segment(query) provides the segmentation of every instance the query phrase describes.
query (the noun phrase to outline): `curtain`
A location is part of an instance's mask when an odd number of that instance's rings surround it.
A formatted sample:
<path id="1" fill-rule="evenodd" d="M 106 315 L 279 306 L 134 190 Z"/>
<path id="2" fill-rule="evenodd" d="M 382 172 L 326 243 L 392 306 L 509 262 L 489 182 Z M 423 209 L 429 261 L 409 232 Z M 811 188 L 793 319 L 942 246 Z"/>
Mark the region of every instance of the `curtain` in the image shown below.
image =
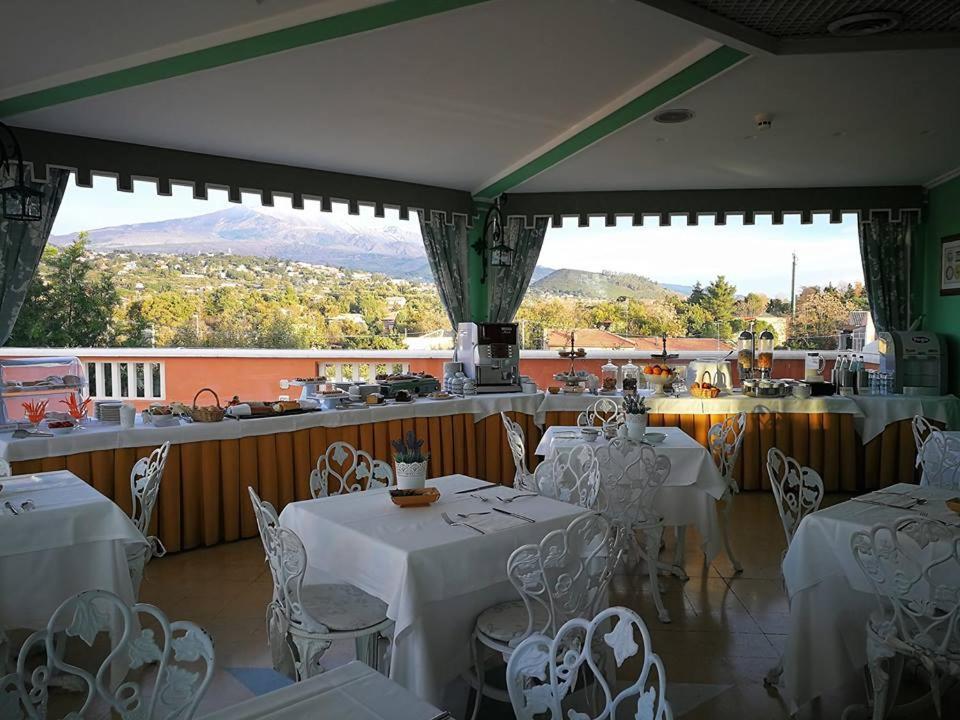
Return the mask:
<path id="1" fill-rule="evenodd" d="M 455 333 L 459 323 L 469 317 L 468 250 L 468 234 L 465 218 L 456 216 L 453 224 L 446 223 L 443 213 L 432 213 L 428 221 L 422 212 L 420 216 L 421 231 L 430 266 L 442 301 L 453 329 Z"/>
<path id="2" fill-rule="evenodd" d="M 0 216 L 0 243 L 2 247 L 0 254 L 0 345 L 6 344 L 11 335 L 25 297 L 36 272 L 41 256 L 48 239 L 69 178 L 69 170 L 50 169 L 47 183 L 30 182 L 31 187 L 42 192 L 42 220 L 34 222 L 18 222 L 5 219 Z"/>
<path id="3" fill-rule="evenodd" d="M 539 257 L 549 220 L 545 218 L 537 218 L 533 228 L 524 227 L 525 222 L 523 218 L 514 217 L 508 219 L 504 231 L 504 243 L 513 249 L 511 266 L 493 266 L 489 268 L 488 294 L 489 300 L 488 321 L 499 323 L 511 322 L 520 306 L 530 282 Z"/>
<path id="4" fill-rule="evenodd" d="M 909 249 L 915 221 L 905 215 L 901 221 L 892 221 L 888 213 L 872 213 L 869 219 L 860 222 L 860 245 L 866 291 L 873 319 L 878 331 L 906 330 L 910 326 L 909 307 L 910 277 Z"/>

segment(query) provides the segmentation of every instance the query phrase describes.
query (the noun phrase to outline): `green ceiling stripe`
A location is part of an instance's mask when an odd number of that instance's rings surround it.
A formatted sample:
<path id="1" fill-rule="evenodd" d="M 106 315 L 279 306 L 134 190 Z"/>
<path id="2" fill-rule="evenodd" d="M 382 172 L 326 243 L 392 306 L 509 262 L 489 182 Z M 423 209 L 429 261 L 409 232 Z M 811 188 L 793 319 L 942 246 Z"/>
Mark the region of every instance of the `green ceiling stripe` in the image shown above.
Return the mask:
<path id="1" fill-rule="evenodd" d="M 6 117 L 88 97 L 188 74 L 376 29 L 484 2 L 490 0 L 395 0 L 386 3 L 299 25 L 159 60 L 3 100 L 0 100 L 0 117 Z"/>
<path id="2" fill-rule="evenodd" d="M 474 195 L 480 198 L 493 198 L 514 188 L 578 152 L 631 123 L 729 68 L 746 58 L 747 54 L 731 47 L 723 46 L 688 66 L 640 96 L 636 98 L 514 171 Z"/>

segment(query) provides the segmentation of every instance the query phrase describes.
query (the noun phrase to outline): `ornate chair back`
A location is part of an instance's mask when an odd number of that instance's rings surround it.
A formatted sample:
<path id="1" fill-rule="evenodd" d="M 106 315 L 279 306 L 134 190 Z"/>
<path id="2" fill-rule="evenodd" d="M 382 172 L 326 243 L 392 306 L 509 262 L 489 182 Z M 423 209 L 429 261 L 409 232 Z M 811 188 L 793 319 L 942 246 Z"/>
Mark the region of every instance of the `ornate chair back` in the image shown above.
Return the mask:
<path id="1" fill-rule="evenodd" d="M 918 453 L 918 459 L 923 471 L 920 485 L 960 490 L 960 441 L 954 436 L 947 434 L 932 426 L 925 437 Z"/>
<path id="2" fill-rule="evenodd" d="M 391 487 L 394 483 L 394 476 L 390 465 L 384 461 L 374 460 L 369 453 L 356 449 L 347 442 L 338 441 L 331 444 L 323 455 L 318 458 L 316 468 L 311 472 L 309 481 L 312 497 L 317 498 L 374 488 Z"/>
<path id="3" fill-rule="evenodd" d="M 48 699 L 48 687 L 54 676 L 73 679 L 81 689 L 70 696 L 79 706 L 69 717 L 85 718 L 101 704 L 108 705 L 114 716 L 126 720 L 187 720 L 193 716 L 200 700 L 210 683 L 214 670 L 214 643 L 204 630 L 192 622 L 170 621 L 158 608 L 147 604 L 129 605 L 112 593 L 92 589 L 68 599 L 52 615 L 45 628 L 30 635 L 20 650 L 15 672 L 0 678 L 0 710 L 7 709 L 3 717 L 45 718 Z M 100 633 L 106 631 L 111 637 L 111 651 L 94 672 L 67 661 L 65 654 L 72 645 L 65 640 L 75 636 L 91 647 Z M 156 662 L 156 671 L 144 674 L 141 668 Z M 127 676 L 118 683 L 114 674 L 123 670 Z M 43 659 L 39 667 L 31 655 L 38 655 Z M 127 665 L 113 664 L 116 658 L 123 658 Z M 144 677 L 153 684 L 152 690 L 145 686 Z"/>
<path id="4" fill-rule="evenodd" d="M 618 424 L 624 421 L 624 412 L 621 404 L 610 398 L 600 398 L 592 404 L 589 408 L 578 415 L 577 425 L 581 427 L 605 426 L 609 424 Z"/>
<path id="5" fill-rule="evenodd" d="M 10 463 L 4 459 L 0 459 L 0 477 L 8 477 L 12 476 L 12 469 Z"/>
<path id="6" fill-rule="evenodd" d="M 740 455 L 745 434 L 746 415 L 743 411 L 735 415 L 729 416 L 722 421 L 711 426 L 708 432 L 708 448 L 723 478 L 733 492 L 740 492 L 733 475 L 733 471 Z"/>
<path id="7" fill-rule="evenodd" d="M 934 519 L 912 516 L 887 524 L 879 524 L 869 529 L 856 532 L 851 538 L 851 548 L 855 559 L 872 585 L 883 615 L 871 625 L 893 648 L 915 656 L 922 655 L 941 660 L 940 667 L 953 665 L 960 674 L 956 659 L 960 656 L 960 593 L 957 588 L 957 579 L 960 575 L 960 538 L 953 529 Z"/>
<path id="8" fill-rule="evenodd" d="M 534 472 L 533 481 L 537 491 L 542 495 L 564 502 L 575 504 L 588 509 L 597 509 L 601 480 L 598 462 L 592 447 L 584 443 L 572 448 L 561 450 L 555 457 L 540 463 Z"/>
<path id="9" fill-rule="evenodd" d="M 824 486 L 821 477 L 813 470 L 798 463 L 794 458 L 787 456 L 777 448 L 770 448 L 767 458 L 767 469 L 788 545 L 790 544 L 798 526 L 805 516 L 818 510 L 824 495 Z"/>
<path id="10" fill-rule="evenodd" d="M 617 437 L 595 452 L 600 468 L 601 484 L 599 510 L 612 521 L 628 530 L 641 524 L 658 520 L 654 505 L 657 496 L 670 474 L 671 464 L 667 456 L 657 454 L 652 446 Z"/>
<path id="11" fill-rule="evenodd" d="M 150 544 L 153 557 L 162 557 L 166 551 L 158 537 L 148 535 L 151 520 L 171 443 L 168 441 L 151 452 L 148 457 L 140 459 L 131 470 L 130 481 L 132 504 L 131 519 Z"/>
<path id="12" fill-rule="evenodd" d="M 625 607 L 613 607 L 604 610 L 591 620 L 578 618 L 568 621 L 553 638 L 540 634 L 533 635 L 522 642 L 512 654 L 507 664 L 507 686 L 512 706 L 518 720 L 533 720 L 549 713 L 550 720 L 562 720 L 568 716 L 563 713 L 563 703 L 581 679 L 588 687 L 594 679 L 603 704 L 589 703 L 592 709 L 600 709 L 596 715 L 569 711 L 569 717 L 584 720 L 602 720 L 627 716 L 641 720 L 672 720 L 672 711 L 665 695 L 666 679 L 663 663 L 653 651 L 649 632 L 638 614 Z M 610 663 L 599 662 L 599 650 L 612 654 L 618 668 L 628 659 L 639 671 L 636 681 L 618 692 L 614 688 L 617 676 Z M 606 678 L 605 670 L 613 676 Z"/>
<path id="13" fill-rule="evenodd" d="M 535 631 L 552 636 L 567 621 L 574 617 L 592 616 L 606 600 L 606 589 L 621 554 L 621 529 L 614 526 L 599 514 L 589 513 L 575 518 L 567 528 L 551 531 L 538 543 L 521 546 L 512 553 L 507 562 L 507 576 L 522 598 L 528 613 L 528 630 L 515 640 L 514 644 Z M 542 624 L 535 628 L 536 620 L 542 618 Z"/>
<path id="14" fill-rule="evenodd" d="M 532 476 L 527 467 L 526 462 L 525 437 L 521 426 L 510 418 L 504 411 L 500 414 L 515 465 L 514 487 L 523 490 L 529 490 L 534 489 L 532 480 Z"/>
<path id="15" fill-rule="evenodd" d="M 918 464 L 920 460 L 924 443 L 931 433 L 939 429 L 931 423 L 922 415 L 915 415 L 911 422 L 911 425 L 918 457 Z"/>

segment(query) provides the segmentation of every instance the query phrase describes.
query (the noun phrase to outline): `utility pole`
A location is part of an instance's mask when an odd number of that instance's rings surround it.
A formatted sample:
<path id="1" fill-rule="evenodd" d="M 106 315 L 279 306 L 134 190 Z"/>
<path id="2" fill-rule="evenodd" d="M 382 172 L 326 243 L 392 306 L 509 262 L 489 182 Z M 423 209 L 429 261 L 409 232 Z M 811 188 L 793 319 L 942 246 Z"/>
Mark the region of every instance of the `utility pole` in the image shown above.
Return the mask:
<path id="1" fill-rule="evenodd" d="M 790 306 L 791 318 L 795 320 L 796 310 L 796 305 L 795 282 L 796 278 L 797 256 L 795 252 L 792 255 L 791 285 L 790 296 Z"/>

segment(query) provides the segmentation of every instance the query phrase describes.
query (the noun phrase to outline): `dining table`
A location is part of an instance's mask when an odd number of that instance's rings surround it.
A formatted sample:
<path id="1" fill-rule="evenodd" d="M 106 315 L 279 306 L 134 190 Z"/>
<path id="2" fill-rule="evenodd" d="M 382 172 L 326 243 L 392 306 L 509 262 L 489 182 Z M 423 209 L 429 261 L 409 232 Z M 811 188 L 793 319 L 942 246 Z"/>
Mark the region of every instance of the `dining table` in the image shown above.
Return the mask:
<path id="1" fill-rule="evenodd" d="M 927 544 L 921 552 L 931 556 L 949 546 L 960 534 L 960 515 L 949 510 L 944 501 L 959 496 L 956 490 L 899 483 L 878 491 L 868 493 L 811 514 L 802 520 L 790 544 L 783 563 L 783 575 L 789 599 L 789 629 L 783 661 L 785 697 L 792 712 L 830 690 L 862 679 L 866 662 L 867 620 L 879 606 L 871 584 L 856 561 L 850 545 L 853 534 L 883 523 L 897 525 L 899 534 L 910 534 L 909 518 L 932 518 L 945 525 L 952 540 L 942 539 Z M 959 571 L 955 579 L 947 578 L 947 583 L 960 588 Z"/>
<path id="2" fill-rule="evenodd" d="M 669 458 L 671 465 L 670 474 L 658 493 L 655 503 L 656 509 L 663 517 L 665 526 L 674 527 L 696 526 L 701 538 L 701 546 L 708 562 L 713 560 L 722 549 L 723 537 L 717 514 L 717 503 L 724 495 L 726 484 L 711 456 L 704 447 L 680 428 L 664 427 L 648 428 L 646 437 L 658 453 Z M 552 426 L 546 430 L 534 452 L 548 460 L 561 453 L 589 442 L 576 426 Z M 609 440 L 602 434 L 588 443 L 596 450 L 608 444 Z"/>
<path id="3" fill-rule="evenodd" d="M 396 683 L 359 661 L 352 662 L 301 681 L 227 707 L 205 716 L 201 720 L 448 720 L 449 714 L 418 698 Z"/>
<path id="4" fill-rule="evenodd" d="M 129 604 L 137 602 L 127 557 L 147 544 L 145 538 L 128 516 L 113 502 L 71 472 L 63 470 L 0 478 L 0 629 L 43 629 L 54 611 L 67 599 L 83 591 L 96 589 L 110 591 Z"/>
<path id="5" fill-rule="evenodd" d="M 280 524 L 296 532 L 306 548 L 308 567 L 305 583 L 332 577 L 355 586 L 387 603 L 387 616 L 395 622 L 390 655 L 390 678 L 430 703 L 441 706 L 447 685 L 471 668 L 470 638 L 477 615 L 492 605 L 520 597 L 506 575 L 507 558 L 518 546 L 538 542 L 549 532 L 566 527 L 575 518 L 588 510 L 460 474 L 430 479 L 427 484 L 440 492 L 438 501 L 426 507 L 399 507 L 393 503 L 387 489 L 375 489 L 288 504 L 280 515 Z"/>

